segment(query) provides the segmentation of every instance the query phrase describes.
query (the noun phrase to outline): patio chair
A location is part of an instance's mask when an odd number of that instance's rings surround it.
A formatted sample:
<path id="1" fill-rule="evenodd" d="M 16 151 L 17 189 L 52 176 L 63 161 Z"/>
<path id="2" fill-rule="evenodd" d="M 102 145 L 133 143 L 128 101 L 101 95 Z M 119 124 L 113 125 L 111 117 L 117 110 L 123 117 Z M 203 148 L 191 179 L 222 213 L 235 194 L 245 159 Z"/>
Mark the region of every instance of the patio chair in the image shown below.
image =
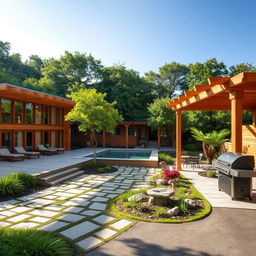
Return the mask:
<path id="1" fill-rule="evenodd" d="M 15 153 L 20 154 L 24 154 L 26 158 L 27 156 L 27 158 L 34 157 L 38 157 L 39 159 L 40 155 L 40 152 L 32 152 L 24 151 L 26 150 L 22 147 L 14 147 Z"/>
<path id="2" fill-rule="evenodd" d="M 38 151 L 42 154 L 49 155 L 56 154 L 57 152 L 57 150 L 53 149 L 47 148 L 43 145 L 42 144 L 38 144 L 37 147 L 37 151 Z"/>
<path id="3" fill-rule="evenodd" d="M 65 149 L 63 148 L 59 148 L 58 146 L 58 148 L 47 146 L 49 145 L 45 145 L 46 148 L 49 149 L 56 150 L 58 154 L 59 153 L 64 153 L 65 151 Z"/>
<path id="4" fill-rule="evenodd" d="M 0 158 L 5 159 L 12 161 L 17 160 L 23 160 L 24 162 L 25 156 L 24 154 L 14 154 L 10 153 L 10 151 L 6 148 L 1 148 L 0 151 Z"/>

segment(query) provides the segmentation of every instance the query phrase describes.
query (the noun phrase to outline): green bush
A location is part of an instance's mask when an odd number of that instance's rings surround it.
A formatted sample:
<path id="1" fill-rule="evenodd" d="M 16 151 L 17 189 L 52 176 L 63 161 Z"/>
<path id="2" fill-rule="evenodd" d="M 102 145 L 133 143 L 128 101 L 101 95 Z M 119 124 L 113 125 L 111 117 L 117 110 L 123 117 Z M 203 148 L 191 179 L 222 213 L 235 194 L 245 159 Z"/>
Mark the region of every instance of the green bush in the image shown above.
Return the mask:
<path id="1" fill-rule="evenodd" d="M 16 256 L 20 255 L 25 256 L 70 256 L 72 255 L 71 251 L 68 247 L 64 240 L 50 233 L 38 230 L 24 229 L 18 229 L 2 228 L 0 231 L 0 247 L 1 255 L 8 256 Z"/>
<path id="2" fill-rule="evenodd" d="M 96 167 L 96 163 L 93 161 L 89 161 L 91 162 L 86 163 L 85 167 L 90 168 L 88 169 L 92 168 L 95 168 Z"/>
<path id="3" fill-rule="evenodd" d="M 217 172 L 214 170 L 209 170 L 206 172 L 208 178 L 209 177 L 216 177 L 217 176 Z"/>
<path id="4" fill-rule="evenodd" d="M 160 153 L 158 154 L 159 162 L 164 161 L 168 164 L 173 164 L 174 162 L 174 158 L 171 156 L 165 153 Z"/>
<path id="5" fill-rule="evenodd" d="M 9 175 L 8 176 L 19 180 L 25 188 L 30 188 L 35 186 L 37 182 L 37 179 L 33 176 L 32 175 L 20 172 L 15 172 L 17 173 L 13 173 Z"/>
<path id="6" fill-rule="evenodd" d="M 110 166 L 105 166 L 104 169 L 106 171 L 111 171 L 112 169 L 112 167 Z"/>
<path id="7" fill-rule="evenodd" d="M 125 202 L 125 206 L 131 208 L 132 208 L 136 207 L 139 203 L 139 199 L 135 197 L 135 198 L 132 199 L 132 200 Z"/>
<path id="8" fill-rule="evenodd" d="M 163 217 L 167 215 L 167 213 L 166 209 L 162 207 L 156 206 L 154 210 L 154 215 L 156 215 L 158 217 Z"/>
<path id="9" fill-rule="evenodd" d="M 179 200 L 178 204 L 179 210 L 179 212 L 185 215 L 185 214 L 189 212 L 187 203 L 183 200 Z"/>
<path id="10" fill-rule="evenodd" d="M 105 170 L 105 168 L 103 167 L 101 167 L 99 168 L 98 169 L 99 172 L 104 172 Z"/>
<path id="11" fill-rule="evenodd" d="M 20 180 L 15 177 L 10 176 L 6 176 L 0 179 L 0 196 L 12 196 L 18 193 L 22 190 L 24 189 L 24 185 L 22 184 Z"/>

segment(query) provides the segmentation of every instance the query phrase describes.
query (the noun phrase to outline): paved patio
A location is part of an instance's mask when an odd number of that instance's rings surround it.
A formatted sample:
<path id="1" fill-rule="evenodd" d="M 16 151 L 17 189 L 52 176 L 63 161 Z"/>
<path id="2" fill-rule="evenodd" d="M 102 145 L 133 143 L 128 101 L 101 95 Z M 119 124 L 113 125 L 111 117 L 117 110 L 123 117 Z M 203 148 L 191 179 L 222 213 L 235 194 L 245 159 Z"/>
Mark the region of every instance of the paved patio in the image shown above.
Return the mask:
<path id="1" fill-rule="evenodd" d="M 101 244 L 117 235 L 135 223 L 134 221 L 123 218 L 110 215 L 105 210 L 107 206 L 107 202 L 118 195 L 131 188 L 136 189 L 147 187 L 150 185 L 150 177 L 159 171 L 152 168 L 120 167 L 118 171 L 112 174 L 98 175 L 84 175 L 79 177 L 60 186 L 52 187 L 42 191 L 10 201 L 0 203 L 0 226 L 6 226 L 14 228 L 34 228 L 49 231 L 55 231 L 72 240 L 79 246 L 85 250 Z"/>
<path id="2" fill-rule="evenodd" d="M 196 169 L 193 171 L 188 171 L 188 170 L 180 172 L 184 175 L 190 180 L 199 191 L 203 194 L 213 207 L 239 208 L 246 209 L 256 209 L 256 191 L 254 191 L 253 201 L 247 200 L 232 200 L 231 197 L 224 192 L 218 190 L 218 179 L 203 177 L 198 174 L 199 171 L 203 171 L 200 169 Z M 253 188 L 256 189 L 256 180 L 254 177 L 253 182 Z"/>

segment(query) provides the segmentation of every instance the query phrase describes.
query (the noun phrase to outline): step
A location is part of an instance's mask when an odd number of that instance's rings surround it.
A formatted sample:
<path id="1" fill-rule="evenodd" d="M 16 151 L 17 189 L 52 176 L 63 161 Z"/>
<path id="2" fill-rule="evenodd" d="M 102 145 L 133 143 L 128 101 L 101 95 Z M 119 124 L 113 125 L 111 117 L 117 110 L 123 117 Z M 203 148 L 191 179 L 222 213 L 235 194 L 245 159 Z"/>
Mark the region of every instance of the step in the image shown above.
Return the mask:
<path id="1" fill-rule="evenodd" d="M 79 170 L 79 168 L 73 167 L 75 168 L 71 168 L 66 170 L 60 170 L 59 172 L 51 173 L 48 175 L 40 178 L 46 182 L 60 178 L 64 176 L 68 176 L 67 175 L 75 172 Z"/>
<path id="2" fill-rule="evenodd" d="M 53 180 L 49 182 L 48 183 L 52 186 L 53 186 L 63 183 L 68 180 L 70 180 L 83 174 L 85 174 L 85 172 L 83 171 L 78 171 L 73 173 L 72 173 L 66 176 L 64 176 L 60 178 Z"/>

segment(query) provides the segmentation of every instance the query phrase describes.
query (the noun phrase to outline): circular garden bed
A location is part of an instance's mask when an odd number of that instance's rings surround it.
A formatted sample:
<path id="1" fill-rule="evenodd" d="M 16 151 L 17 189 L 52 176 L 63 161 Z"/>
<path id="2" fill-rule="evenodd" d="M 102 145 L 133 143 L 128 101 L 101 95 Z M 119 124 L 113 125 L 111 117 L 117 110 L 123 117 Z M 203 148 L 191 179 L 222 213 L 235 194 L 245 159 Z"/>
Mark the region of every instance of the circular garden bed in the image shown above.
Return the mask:
<path id="1" fill-rule="evenodd" d="M 202 218 L 208 215 L 211 211 L 211 206 L 207 200 L 201 195 L 189 181 L 188 179 L 183 176 L 178 177 L 176 185 L 174 189 L 169 185 L 162 185 L 156 186 L 155 180 L 159 179 L 161 175 L 156 175 L 152 177 L 152 188 L 156 188 L 156 191 L 162 191 L 162 189 L 167 188 L 168 190 L 173 189 L 173 193 L 168 198 L 168 204 L 159 205 L 159 201 L 155 201 L 150 195 L 150 191 L 148 189 L 144 189 L 136 191 L 128 191 L 125 193 L 112 200 L 110 207 L 116 212 L 124 216 L 143 221 L 176 223 L 194 221 Z"/>

